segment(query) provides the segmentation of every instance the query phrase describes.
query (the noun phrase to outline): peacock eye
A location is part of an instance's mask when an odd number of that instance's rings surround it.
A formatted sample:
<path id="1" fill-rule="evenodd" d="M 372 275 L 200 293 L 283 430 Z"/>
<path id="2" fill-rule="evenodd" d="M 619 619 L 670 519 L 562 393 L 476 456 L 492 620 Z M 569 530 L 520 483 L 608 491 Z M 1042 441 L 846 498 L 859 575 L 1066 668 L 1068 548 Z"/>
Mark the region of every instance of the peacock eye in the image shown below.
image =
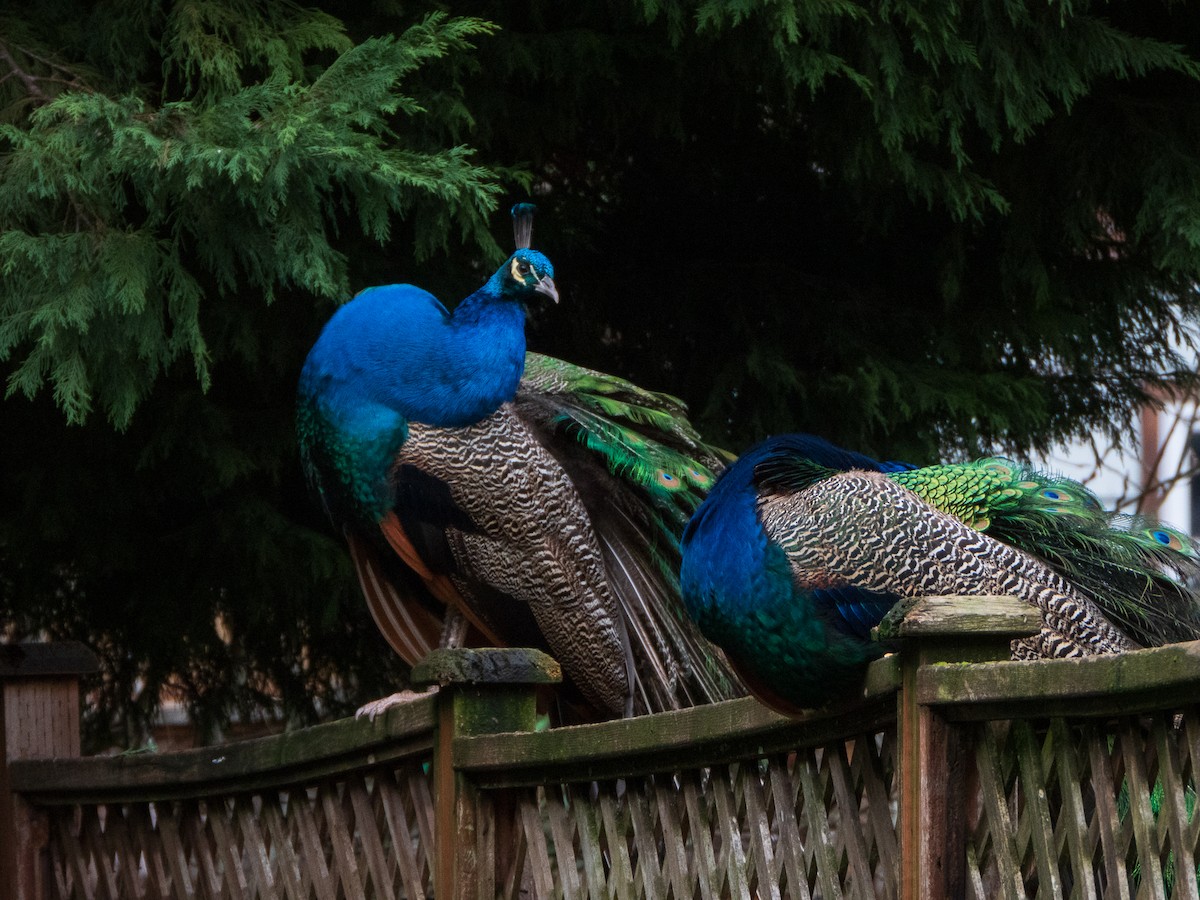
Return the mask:
<path id="1" fill-rule="evenodd" d="M 530 265 L 526 262 L 522 261 L 518 261 L 517 268 L 518 273 L 523 276 L 527 275 L 530 271 Z"/>

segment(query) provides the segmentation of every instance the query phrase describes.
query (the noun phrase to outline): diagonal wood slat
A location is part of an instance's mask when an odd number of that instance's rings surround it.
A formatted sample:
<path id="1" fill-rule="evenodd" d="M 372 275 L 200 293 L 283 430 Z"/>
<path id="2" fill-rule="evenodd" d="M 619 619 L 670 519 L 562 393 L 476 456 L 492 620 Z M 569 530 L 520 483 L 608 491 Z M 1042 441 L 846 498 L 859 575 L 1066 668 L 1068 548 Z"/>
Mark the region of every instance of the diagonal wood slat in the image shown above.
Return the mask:
<path id="1" fill-rule="evenodd" d="M 243 900 L 341 900 L 352 897 L 373 900 L 423 900 L 432 894 L 431 847 L 421 841 L 421 828 L 412 822 L 430 818 L 428 790 L 414 797 L 407 790 L 422 767 L 417 764 L 393 770 L 375 768 L 319 782 L 311 786 L 210 797 L 203 800 L 79 805 L 52 807 L 52 881 L 61 900 L 114 900 L 220 898 Z"/>

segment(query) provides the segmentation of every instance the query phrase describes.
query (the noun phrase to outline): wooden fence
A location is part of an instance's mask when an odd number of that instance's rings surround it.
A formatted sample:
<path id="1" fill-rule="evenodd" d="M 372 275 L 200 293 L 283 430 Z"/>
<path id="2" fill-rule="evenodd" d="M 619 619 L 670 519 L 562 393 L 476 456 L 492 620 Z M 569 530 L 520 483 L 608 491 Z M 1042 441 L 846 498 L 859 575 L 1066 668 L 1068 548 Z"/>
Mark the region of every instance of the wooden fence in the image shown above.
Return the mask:
<path id="1" fill-rule="evenodd" d="M 557 679 L 554 661 L 530 651 L 440 651 L 414 674 L 442 686 L 438 692 L 371 721 L 348 719 L 293 733 L 200 750 L 113 758 L 78 758 L 78 673 L 86 660 L 47 648 L 1 648 L 3 766 L 0 770 L 0 898 L 230 898 L 294 900 L 356 898 L 924 898 L 1197 898 L 1196 770 L 1200 765 L 1200 644 L 1185 644 L 1115 657 L 1024 663 L 1002 661 L 1010 639 L 1035 628 L 1036 615 L 1016 602 L 931 597 L 890 628 L 904 649 L 871 667 L 861 704 L 799 718 L 780 717 L 749 699 L 645 718 L 536 732 L 534 699 Z"/>

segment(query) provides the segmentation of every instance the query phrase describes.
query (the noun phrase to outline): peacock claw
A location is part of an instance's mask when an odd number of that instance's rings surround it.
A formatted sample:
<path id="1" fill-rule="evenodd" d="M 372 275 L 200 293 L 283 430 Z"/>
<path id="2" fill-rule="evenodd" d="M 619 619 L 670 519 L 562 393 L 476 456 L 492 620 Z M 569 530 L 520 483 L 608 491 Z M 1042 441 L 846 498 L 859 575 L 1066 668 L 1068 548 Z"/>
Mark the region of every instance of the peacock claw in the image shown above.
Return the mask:
<path id="1" fill-rule="evenodd" d="M 423 690 L 419 691 L 407 689 L 379 699 L 371 701 L 361 706 L 355 713 L 356 718 L 367 717 L 371 722 L 379 715 L 394 707 L 411 703 L 419 699 L 430 696 L 438 690 L 437 686 L 431 686 Z"/>

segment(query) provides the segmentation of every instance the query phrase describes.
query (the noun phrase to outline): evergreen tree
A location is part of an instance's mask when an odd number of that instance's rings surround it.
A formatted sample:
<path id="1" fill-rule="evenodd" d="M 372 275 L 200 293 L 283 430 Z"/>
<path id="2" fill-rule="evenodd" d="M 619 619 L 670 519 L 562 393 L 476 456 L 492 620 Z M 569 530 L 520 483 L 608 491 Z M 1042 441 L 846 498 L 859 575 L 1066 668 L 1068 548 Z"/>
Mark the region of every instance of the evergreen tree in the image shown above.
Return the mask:
<path id="1" fill-rule="evenodd" d="M 470 11 L 502 25 L 497 37 L 481 46 L 481 63 L 495 85 L 521 73 L 524 92 L 469 92 L 480 123 L 504 123 L 524 109 L 555 109 L 553 127 L 570 137 L 557 143 L 547 132 L 510 131 L 488 138 L 493 153 L 529 160 L 553 186 L 542 233 L 583 226 L 578 255 L 555 252 L 575 307 L 596 314 L 554 348 L 689 398 L 709 436 L 738 448 L 762 434 L 797 429 L 817 431 L 866 451 L 924 459 L 1001 447 L 1018 453 L 1096 429 L 1121 438 L 1142 401 L 1194 384 L 1192 337 L 1200 259 L 1200 91 L 1197 84 L 1198 14 L 1184 5 L 1167 3 L 896 3 L 648 0 L 583 9 L 533 3 L 534 12 L 506 13 L 502 4 L 473 4 Z"/>
<path id="2" fill-rule="evenodd" d="M 131 722 L 131 742 L 153 712 L 161 684 L 174 685 L 211 735 L 234 711 L 283 710 L 297 722 L 345 709 L 403 678 L 367 617 L 338 542 L 304 491 L 295 457 L 291 404 L 298 365 L 333 305 L 367 284 L 412 280 L 448 299 L 466 295 L 509 245 L 504 207 L 532 186 L 541 207 L 534 241 L 555 260 L 564 306 L 534 315 L 530 346 L 685 396 L 707 436 L 736 450 L 767 432 L 808 429 L 871 453 L 911 458 L 1029 448 L 1098 428 L 1120 436 L 1138 404 L 1159 391 L 1193 387 L 1190 340 L 1200 280 L 1200 13 L 1173 2 L 868 2 L 792 0 L 449 1 L 317 10 L 282 2 L 56 3 L 0 9 L 0 344 L 6 386 L 0 518 L 0 611 L 12 636 L 37 632 L 88 639 L 105 658 L 96 723 Z"/>
<path id="3" fill-rule="evenodd" d="M 487 23 L 433 13 L 356 42 L 333 17 L 286 2 L 43 4 L 32 19 L 6 15 L 0 25 L 0 57 L 8 67 L 2 88 L 0 356 L 6 360 L 3 516 L 0 520 L 0 595 L 10 633 L 81 637 L 100 651 L 104 667 L 91 712 L 98 741 L 113 721 L 128 727 L 118 743 L 138 743 L 166 685 L 177 694 L 209 736 L 239 707 L 245 717 L 284 712 L 300 722 L 348 706 L 362 690 L 378 694 L 400 675 L 356 595 L 342 547 L 310 506 L 299 477 L 290 411 L 299 363 L 329 311 L 364 283 L 355 256 L 386 254 L 402 280 L 421 258 L 450 248 L 492 265 L 501 253 L 487 229 L 503 172 L 483 166 L 457 137 L 470 118 L 455 84 L 471 42 L 491 32 Z"/>

